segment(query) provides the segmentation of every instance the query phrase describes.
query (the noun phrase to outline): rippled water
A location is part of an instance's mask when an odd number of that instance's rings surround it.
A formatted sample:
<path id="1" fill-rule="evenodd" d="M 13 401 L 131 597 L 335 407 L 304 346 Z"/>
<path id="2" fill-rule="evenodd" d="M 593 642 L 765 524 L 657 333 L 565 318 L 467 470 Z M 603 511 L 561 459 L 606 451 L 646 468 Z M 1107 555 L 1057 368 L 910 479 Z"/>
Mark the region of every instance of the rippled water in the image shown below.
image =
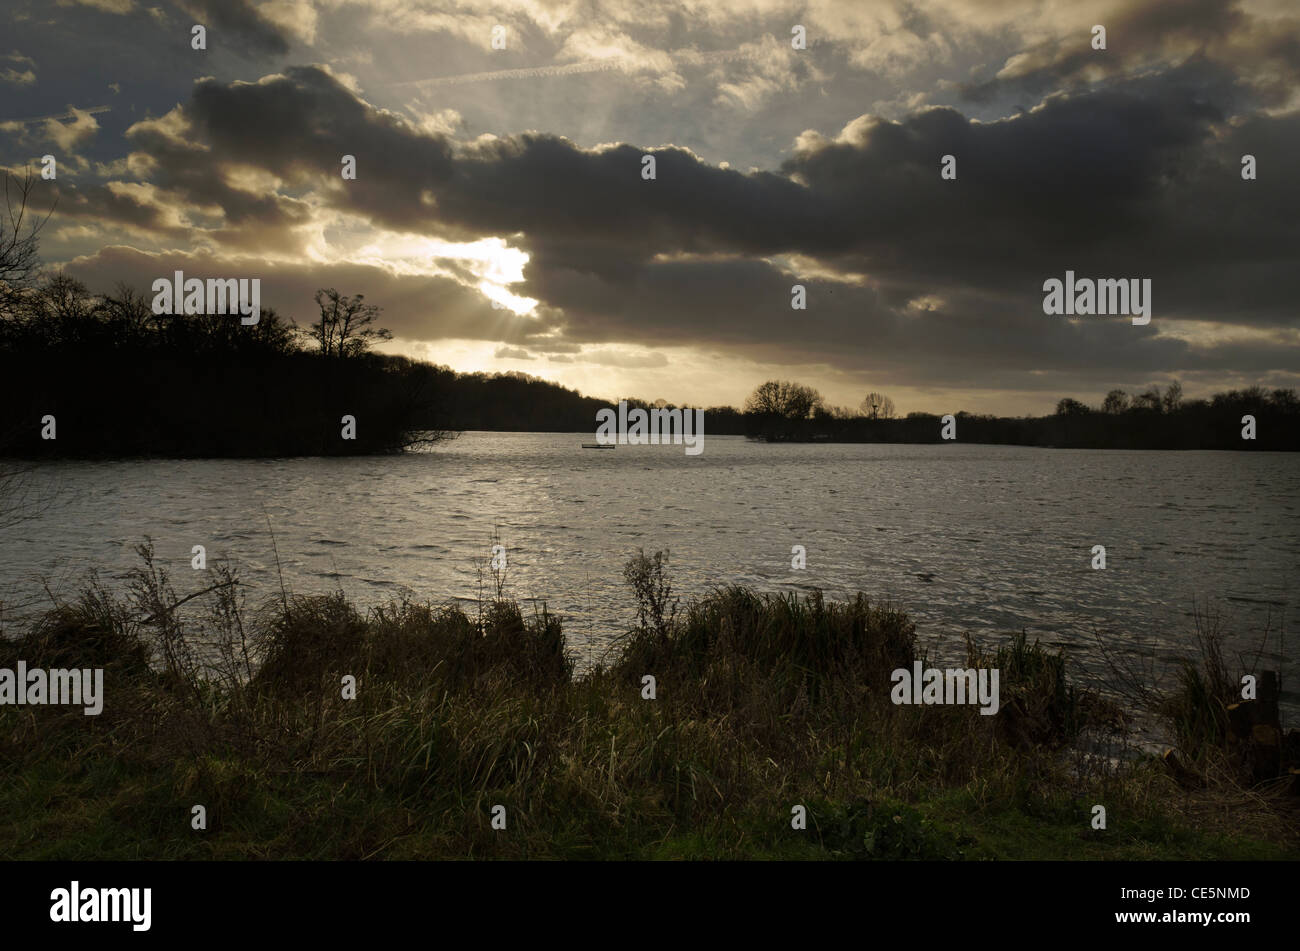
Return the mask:
<path id="1" fill-rule="evenodd" d="M 907 609 L 938 659 L 957 657 L 962 631 L 996 636 L 1020 629 L 1071 650 L 1073 663 L 1097 678 L 1105 675 L 1099 641 L 1135 663 L 1149 657 L 1160 671 L 1192 649 L 1194 604 L 1219 611 L 1233 652 L 1255 653 L 1270 631 L 1262 668 L 1281 668 L 1278 632 L 1294 626 L 1296 592 L 1300 590 L 1300 455 L 1258 453 L 1077 451 L 985 446 L 772 445 L 710 435 L 700 456 L 686 456 L 681 446 L 621 446 L 612 451 L 581 450 L 584 435 L 469 433 L 427 452 L 392 458 L 62 463 L 38 469 L 38 489 L 52 501 L 40 515 L 5 531 L 0 541 L 0 592 L 20 609 L 43 590 L 70 595 L 93 566 L 109 579 L 135 564 L 133 546 L 148 534 L 172 570 L 179 594 L 201 586 L 188 575 L 191 546 L 238 560 L 253 599 L 278 592 L 272 527 L 285 583 L 300 594 L 340 588 L 363 603 L 378 603 L 407 591 L 422 600 L 475 599 L 494 529 L 508 548 L 508 591 L 520 599 L 539 599 L 566 617 L 570 642 L 585 662 L 626 628 L 634 612 L 620 569 L 637 548 L 670 550 L 672 579 L 683 596 L 735 581 L 771 590 L 822 588 L 830 596 L 862 591 Z M 807 547 L 807 570 L 790 569 L 793 545 Z M 1106 546 L 1107 570 L 1091 570 L 1091 547 Z M 1290 709 L 1300 697 L 1282 666 Z"/>

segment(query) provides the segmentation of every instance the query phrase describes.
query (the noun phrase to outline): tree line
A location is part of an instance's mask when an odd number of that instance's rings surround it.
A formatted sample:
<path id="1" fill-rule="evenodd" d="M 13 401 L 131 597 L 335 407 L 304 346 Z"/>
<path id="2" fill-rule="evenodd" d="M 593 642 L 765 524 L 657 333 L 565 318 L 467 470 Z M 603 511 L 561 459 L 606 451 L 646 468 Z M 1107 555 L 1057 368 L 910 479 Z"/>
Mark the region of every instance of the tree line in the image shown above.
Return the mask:
<path id="1" fill-rule="evenodd" d="M 1184 399 L 1182 384 L 1174 380 L 1163 391 L 1155 384 L 1132 396 L 1120 389 L 1112 389 L 1095 408 L 1073 398 L 1060 399 L 1052 416 L 1014 418 L 956 412 L 956 441 L 1067 448 L 1300 450 L 1300 399 L 1294 389 L 1251 387 L 1193 400 Z M 942 441 L 941 415 L 916 411 L 896 419 L 894 402 L 879 392 L 868 393 L 857 410 L 829 405 L 815 388 L 789 381 L 769 381 L 759 386 L 745 402 L 745 435 L 766 441 L 823 441 L 929 443 Z"/>
<path id="2" fill-rule="evenodd" d="M 313 297 L 315 319 L 304 327 L 272 308 L 262 308 L 258 322 L 247 326 L 228 315 L 155 314 L 147 297 L 124 283 L 108 294 L 94 294 L 67 273 L 41 273 L 37 237 L 44 221 L 28 214 L 33 180 L 14 181 L 6 174 L 6 211 L 0 219 L 0 456 L 269 456 L 392 453 L 465 430 L 591 432 L 598 410 L 612 404 L 522 373 L 457 373 L 444 366 L 375 352 L 372 346 L 393 336 L 379 324 L 381 309 L 357 295 L 321 287 Z M 1012 418 L 956 413 L 958 441 L 1065 447 L 1132 448 L 1300 449 L 1300 403 L 1294 390 L 1252 388 L 1186 401 L 1176 380 L 1162 391 L 1155 385 L 1133 396 L 1113 389 L 1096 409 L 1072 398 L 1061 399 L 1053 416 Z M 812 386 L 774 379 L 758 386 L 740 409 L 720 405 L 704 409 L 707 433 L 777 441 L 939 442 L 941 426 L 937 414 L 911 413 L 900 419 L 891 398 L 873 390 L 856 409 L 830 405 Z M 627 398 L 632 408 L 674 408 L 665 402 Z M 1242 440 L 1242 416 L 1254 417 L 1256 439 Z"/>

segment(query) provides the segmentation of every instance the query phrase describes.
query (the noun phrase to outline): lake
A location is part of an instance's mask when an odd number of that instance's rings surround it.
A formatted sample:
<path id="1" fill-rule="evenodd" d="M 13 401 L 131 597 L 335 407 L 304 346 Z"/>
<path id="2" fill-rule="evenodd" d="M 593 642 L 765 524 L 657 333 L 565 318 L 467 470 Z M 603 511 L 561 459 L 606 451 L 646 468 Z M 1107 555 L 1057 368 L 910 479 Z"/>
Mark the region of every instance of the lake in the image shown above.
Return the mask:
<path id="1" fill-rule="evenodd" d="M 507 594 L 546 604 L 567 619 L 565 629 L 582 666 L 594 659 L 635 617 L 621 567 L 638 550 L 670 549 L 671 579 L 682 597 L 734 582 L 774 591 L 821 589 L 838 598 L 859 590 L 909 611 L 934 660 L 957 660 L 967 630 L 990 642 L 1017 630 L 1070 650 L 1073 667 L 1104 686 L 1108 673 L 1099 644 L 1165 674 L 1194 648 L 1194 606 L 1218 612 L 1229 635 L 1227 657 L 1255 653 L 1270 634 L 1261 667 L 1284 670 L 1285 703 L 1294 716 L 1300 698 L 1282 662 L 1277 634 L 1295 627 L 1295 593 L 1300 587 L 1300 454 L 1062 450 L 976 445 L 792 445 L 753 443 L 741 437 L 706 436 L 702 455 L 687 455 L 681 446 L 620 446 L 614 450 L 582 450 L 590 434 L 470 433 L 422 452 L 391 458 L 62 462 L 37 469 L 35 490 L 48 501 L 41 514 L 4 530 L 0 540 L 0 590 L 7 620 L 41 605 L 43 588 L 70 597 L 92 567 L 110 581 L 138 562 L 132 546 L 151 536 L 180 596 L 203 586 L 190 567 L 192 545 L 238 561 L 252 603 L 279 592 L 276 551 L 285 584 L 296 593 L 318 593 L 338 588 L 366 606 L 407 594 L 419 599 L 472 601 L 489 592 L 492 533 L 507 549 Z M 806 548 L 807 569 L 791 569 L 793 545 Z M 1107 567 L 1092 570 L 1092 546 L 1105 545 Z"/>

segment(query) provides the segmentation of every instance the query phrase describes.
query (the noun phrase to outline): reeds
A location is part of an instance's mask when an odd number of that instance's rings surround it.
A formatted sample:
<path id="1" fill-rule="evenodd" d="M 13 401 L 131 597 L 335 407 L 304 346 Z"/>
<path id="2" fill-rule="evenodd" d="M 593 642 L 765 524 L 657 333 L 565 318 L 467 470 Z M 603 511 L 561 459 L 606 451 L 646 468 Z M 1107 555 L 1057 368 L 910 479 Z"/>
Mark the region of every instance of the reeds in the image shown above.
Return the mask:
<path id="1" fill-rule="evenodd" d="M 941 858 L 1276 854 L 1296 839 L 1293 824 L 1275 810 L 1254 810 L 1247 833 L 1211 839 L 1194 829 L 1170 838 L 1183 806 L 1164 770 L 1136 762 L 1079 780 L 1062 750 L 1089 724 L 1090 707 L 1066 680 L 1064 660 L 1018 638 L 988 658 L 971 645 L 971 657 L 1001 666 L 1004 707 L 1035 727 L 1010 735 L 1007 715 L 981 716 L 976 706 L 895 706 L 889 700 L 889 674 L 917 658 L 916 628 L 904 613 L 861 596 L 846 602 L 727 588 L 678 608 L 660 556 L 638 556 L 627 567 L 638 619 L 607 662 L 576 678 L 560 620 L 543 608 L 526 614 L 497 585 L 474 617 L 456 607 L 404 601 L 361 611 L 342 595 L 283 596 L 249 609 L 234 567 L 226 565 L 197 596 L 177 597 L 146 546 L 127 601 L 94 586 L 74 604 L 57 607 L 19 639 L 0 642 L 0 667 L 21 656 L 31 666 L 106 666 L 105 715 L 96 718 L 52 708 L 0 708 L 0 853 L 29 857 L 574 858 Z M 1103 794 L 1114 807 L 1111 834 L 1090 833 L 1090 806 Z M 209 829 L 191 830 L 188 810 L 197 802 L 208 809 Z M 489 809 L 506 805 L 507 831 L 490 828 Z M 794 805 L 808 809 L 807 829 L 790 826 Z M 344 699 L 345 677 L 355 678 L 355 699 Z"/>

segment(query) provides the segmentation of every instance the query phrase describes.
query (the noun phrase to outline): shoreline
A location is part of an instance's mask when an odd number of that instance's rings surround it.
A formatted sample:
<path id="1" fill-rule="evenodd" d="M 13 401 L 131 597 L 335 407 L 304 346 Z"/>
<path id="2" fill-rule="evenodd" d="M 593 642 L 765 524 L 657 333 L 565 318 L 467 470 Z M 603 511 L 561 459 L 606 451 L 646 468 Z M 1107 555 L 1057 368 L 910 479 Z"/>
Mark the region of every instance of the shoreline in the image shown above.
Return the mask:
<path id="1" fill-rule="evenodd" d="M 129 600 L 99 588 L 55 609 L 19 639 L 0 642 L 0 668 L 20 655 L 31 666 L 105 668 L 105 699 L 99 717 L 54 707 L 0 707 L 4 755 L 0 850 L 16 858 L 580 858 L 1009 859 L 1280 858 L 1300 856 L 1300 816 L 1286 779 L 1246 781 L 1226 747 L 1188 732 L 1173 764 L 1145 755 L 1115 757 L 1125 746 L 1111 727 L 1124 712 L 1067 678 L 1064 658 L 1022 638 L 991 653 L 969 641 L 968 667 L 1001 671 L 997 714 L 965 704 L 901 705 L 890 702 L 890 672 L 918 663 L 915 626 L 905 614 L 866 599 L 827 602 L 818 594 L 775 596 L 732 587 L 682 605 L 674 599 L 659 556 L 633 558 L 626 571 L 640 618 L 607 662 L 576 678 L 560 622 L 543 607 L 523 608 L 497 588 L 474 617 L 455 607 L 399 602 L 360 611 L 340 595 L 290 597 L 251 608 L 239 602 L 237 577 L 220 574 L 201 598 L 177 597 L 143 545 L 144 566 L 133 575 Z M 188 815 L 204 805 L 207 828 L 191 829 Z M 1093 806 L 1106 807 L 1108 827 L 1094 828 Z M 1204 710 L 1194 707 L 1170 723 L 1192 724 Z M 790 823 L 796 805 L 808 818 L 802 829 Z"/>

